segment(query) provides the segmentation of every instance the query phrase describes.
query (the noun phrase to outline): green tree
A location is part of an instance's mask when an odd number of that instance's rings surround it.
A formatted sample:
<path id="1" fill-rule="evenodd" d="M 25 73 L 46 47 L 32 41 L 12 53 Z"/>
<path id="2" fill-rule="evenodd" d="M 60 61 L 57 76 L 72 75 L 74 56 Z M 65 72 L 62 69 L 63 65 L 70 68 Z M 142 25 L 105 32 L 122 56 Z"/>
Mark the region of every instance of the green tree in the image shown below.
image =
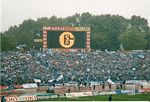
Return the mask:
<path id="1" fill-rule="evenodd" d="M 131 28 L 129 29 L 120 35 L 119 39 L 121 44 L 122 44 L 124 49 L 129 50 L 137 50 L 141 49 L 141 50 L 146 48 L 147 40 L 145 38 L 145 33 L 139 31 L 135 28 Z"/>
<path id="2" fill-rule="evenodd" d="M 100 34 L 98 35 L 94 35 L 96 36 L 92 37 L 91 42 L 91 46 L 93 49 L 99 49 L 100 47 L 101 50 L 105 50 L 106 49 L 110 50 L 111 44 L 110 39 L 108 38 L 109 37 L 104 34 Z M 94 47 L 95 48 L 93 48 L 93 47 Z"/>
<path id="3" fill-rule="evenodd" d="M 34 31 L 38 31 L 43 29 L 43 26 L 87 26 L 91 28 L 91 48 L 94 49 L 99 49 L 106 50 L 104 49 L 112 50 L 116 50 L 120 49 L 120 44 L 123 44 L 126 49 L 150 49 L 150 30 L 147 19 L 137 16 L 133 15 L 131 19 L 125 19 L 124 17 L 117 15 L 112 15 L 108 14 L 104 15 L 93 15 L 87 12 L 84 13 L 80 14 L 76 13 L 75 15 L 64 18 L 59 18 L 55 16 L 49 17 L 51 18 L 46 17 L 38 18 L 36 21 L 31 19 L 25 20 L 24 19 L 23 23 L 18 26 L 11 26 L 8 31 L 5 32 L 0 35 L 6 35 L 1 38 L 2 51 L 3 50 L 12 50 L 14 49 L 16 45 L 25 44 L 27 45 L 27 49 L 29 49 L 36 45 L 37 47 L 38 45 L 33 42 L 34 38 Z M 141 43 L 137 42 L 137 45 L 134 39 L 142 41 Z M 131 46 L 132 45 L 134 41 L 134 46 Z M 146 46 L 145 48 L 145 44 L 146 42 Z M 8 43 L 11 42 L 11 44 Z"/>
<path id="4" fill-rule="evenodd" d="M 134 27 L 135 27 L 139 30 L 143 32 L 148 32 L 149 29 L 148 22 L 146 19 L 139 16 L 132 15 L 134 16 L 131 17 L 130 24 Z"/>
<path id="5" fill-rule="evenodd" d="M 3 35 L 1 35 L 1 50 L 3 51 L 7 51 L 14 50 L 16 46 L 15 40 L 11 37 Z"/>
<path id="6" fill-rule="evenodd" d="M 150 49 L 150 27 L 146 35 L 147 42 L 147 46 L 146 49 Z"/>
<path id="7" fill-rule="evenodd" d="M 36 29 L 35 30 L 36 26 L 35 28 L 36 24 L 35 26 L 35 21 L 30 19 L 29 20 L 25 20 L 19 27 L 17 35 L 18 35 L 17 38 L 17 45 L 24 44 L 28 45 L 27 46 L 27 49 L 30 49 L 33 45 L 34 41 L 33 43 L 34 36 L 34 32 Z"/>
<path id="8" fill-rule="evenodd" d="M 101 40 L 96 40 L 104 37 L 103 36 L 103 35 L 100 34 L 104 34 L 105 36 L 104 38 L 108 37 L 106 38 L 108 39 L 104 41 L 108 41 L 107 44 L 108 45 L 109 43 L 109 46 L 107 46 L 108 51 L 109 50 L 118 50 L 120 46 L 119 47 L 120 43 L 118 39 L 118 36 L 126 30 L 128 23 L 128 21 L 123 17 L 116 15 L 112 15 L 112 16 L 108 14 L 109 15 L 94 16 L 91 23 L 92 27 L 90 28 L 92 29 L 91 32 L 91 36 L 95 36 L 96 35 L 96 37 L 94 37 L 92 41 L 95 41 L 90 43 L 96 43 L 98 44 L 93 44 L 92 47 L 93 48 L 104 49 L 102 46 L 102 45 L 98 47 L 99 46 L 95 46 L 95 45 L 104 43 L 100 41 L 103 41 Z M 96 41 L 98 42 L 95 42 Z"/>

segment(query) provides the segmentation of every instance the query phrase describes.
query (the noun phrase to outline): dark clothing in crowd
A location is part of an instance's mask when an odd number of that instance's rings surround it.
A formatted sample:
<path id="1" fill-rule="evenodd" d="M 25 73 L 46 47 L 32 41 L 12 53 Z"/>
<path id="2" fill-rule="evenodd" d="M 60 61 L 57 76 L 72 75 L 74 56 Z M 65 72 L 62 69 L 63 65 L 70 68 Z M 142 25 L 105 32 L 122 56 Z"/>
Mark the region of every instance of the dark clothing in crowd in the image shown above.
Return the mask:
<path id="1" fill-rule="evenodd" d="M 5 96 L 2 96 L 1 101 L 2 102 L 6 102 Z"/>
<path id="2" fill-rule="evenodd" d="M 100 82 L 98 81 L 108 80 L 109 78 L 115 81 L 127 80 L 131 80 L 135 78 L 137 79 L 135 80 L 150 80 L 150 50 L 142 51 L 114 51 L 106 52 L 98 50 L 93 51 L 93 50 L 90 52 L 55 52 L 51 51 L 51 52 L 46 51 L 40 52 L 42 51 L 23 51 L 25 52 L 18 51 L 0 52 L 1 56 L 1 75 L 0 73 L 1 80 L 0 85 L 12 85 L 21 84 L 32 83 L 35 81 L 32 79 L 39 79 L 43 81 L 47 82 L 52 79 L 56 80 L 60 75 L 60 74 L 63 75 L 62 81 L 65 83 L 72 81 L 78 82 L 85 81 L 83 82 L 95 81 Z M 102 90 L 106 87 L 103 85 Z"/>
<path id="3" fill-rule="evenodd" d="M 112 101 L 112 96 L 111 94 L 108 98 L 108 101 Z"/>

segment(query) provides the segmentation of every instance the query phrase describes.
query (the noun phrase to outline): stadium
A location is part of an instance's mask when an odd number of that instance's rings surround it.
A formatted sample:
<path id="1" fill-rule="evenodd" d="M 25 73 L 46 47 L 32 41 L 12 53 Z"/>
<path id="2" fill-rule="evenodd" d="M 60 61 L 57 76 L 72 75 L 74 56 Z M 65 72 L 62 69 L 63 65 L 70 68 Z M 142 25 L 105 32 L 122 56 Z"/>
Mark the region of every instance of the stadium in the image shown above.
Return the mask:
<path id="1" fill-rule="evenodd" d="M 1 100 L 5 100 L 6 102 L 27 101 L 106 101 L 110 100 L 117 101 L 150 101 L 150 50 L 128 50 L 109 51 L 107 50 L 103 51 L 99 49 L 95 50 L 90 48 L 90 27 L 43 27 L 42 31 L 35 31 L 34 40 L 35 43 L 41 43 L 42 50 L 34 50 L 34 49 L 27 51 L 20 49 L 20 46 L 18 50 L 5 52 L 1 52 L 1 84 L 0 89 Z"/>

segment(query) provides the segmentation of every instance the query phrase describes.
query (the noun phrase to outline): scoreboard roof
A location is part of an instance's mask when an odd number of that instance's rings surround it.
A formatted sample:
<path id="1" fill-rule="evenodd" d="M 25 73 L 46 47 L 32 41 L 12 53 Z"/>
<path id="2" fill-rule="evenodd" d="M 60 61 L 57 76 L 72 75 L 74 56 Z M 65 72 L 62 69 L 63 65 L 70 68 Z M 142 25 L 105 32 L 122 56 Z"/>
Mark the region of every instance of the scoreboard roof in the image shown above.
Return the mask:
<path id="1" fill-rule="evenodd" d="M 43 30 L 46 31 L 90 31 L 90 27 L 69 27 L 65 26 L 67 27 L 43 27 Z"/>

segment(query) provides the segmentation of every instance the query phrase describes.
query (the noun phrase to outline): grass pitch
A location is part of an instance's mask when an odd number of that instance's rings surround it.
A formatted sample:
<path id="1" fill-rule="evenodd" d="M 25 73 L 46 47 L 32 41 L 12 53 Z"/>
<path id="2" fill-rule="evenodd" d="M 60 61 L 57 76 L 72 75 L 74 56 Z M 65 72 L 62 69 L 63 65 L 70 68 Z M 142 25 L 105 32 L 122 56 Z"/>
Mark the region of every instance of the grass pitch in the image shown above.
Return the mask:
<path id="1" fill-rule="evenodd" d="M 108 101 L 108 99 L 109 95 L 104 95 L 102 96 L 88 96 L 84 97 L 70 98 L 55 98 L 43 99 L 37 101 Z M 125 94 L 119 95 L 112 95 L 113 101 L 150 101 L 150 93 L 144 93 L 146 94 L 142 94 L 130 95 Z"/>

